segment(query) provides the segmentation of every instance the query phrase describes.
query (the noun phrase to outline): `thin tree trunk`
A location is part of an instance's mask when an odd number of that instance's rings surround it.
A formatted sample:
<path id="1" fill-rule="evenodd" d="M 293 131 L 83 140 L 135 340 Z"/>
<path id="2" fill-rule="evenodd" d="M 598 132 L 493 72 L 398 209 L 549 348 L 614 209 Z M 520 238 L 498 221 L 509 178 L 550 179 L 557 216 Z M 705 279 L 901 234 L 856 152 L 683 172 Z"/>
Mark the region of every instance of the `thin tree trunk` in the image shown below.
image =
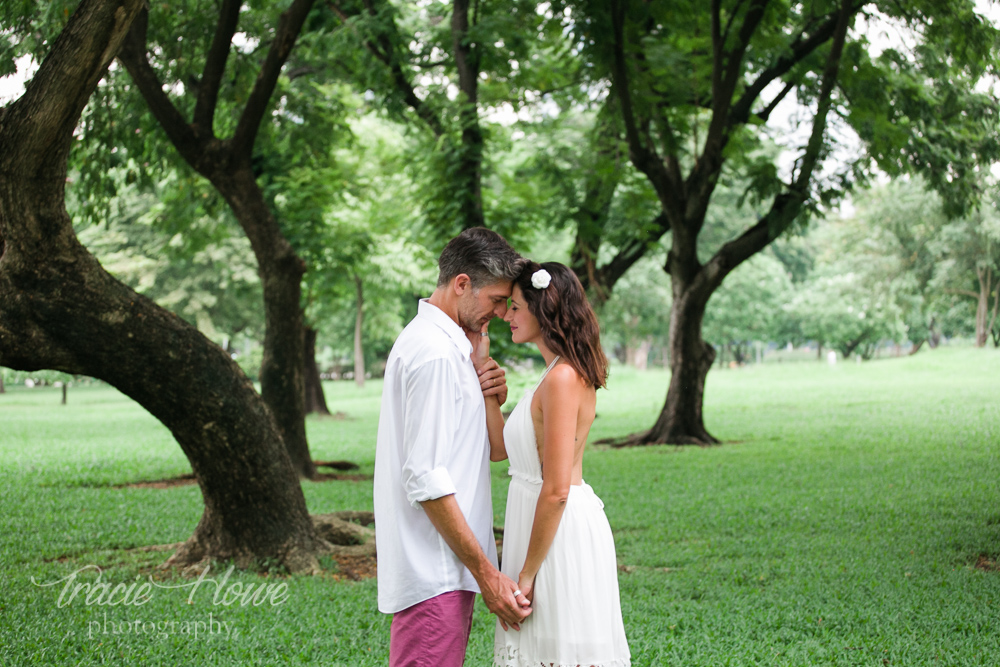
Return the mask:
<path id="1" fill-rule="evenodd" d="M 250 241 L 257 259 L 264 294 L 265 333 L 261 371 L 261 395 L 273 414 L 294 467 L 304 478 L 315 478 L 316 472 L 309 450 L 305 428 L 304 379 L 303 373 L 305 364 L 303 314 L 301 303 L 301 281 L 306 267 L 282 234 L 265 201 L 250 167 L 246 166 L 224 176 L 213 174 L 212 182 L 229 203 Z"/>
<path id="2" fill-rule="evenodd" d="M 1000 284 L 997 284 L 993 291 L 994 297 L 994 303 L 992 312 L 987 329 L 987 333 L 993 335 L 994 345 L 996 347 L 1000 347 L 1000 332 L 994 333 L 998 314 L 1000 311 Z M 2 390 L 2 382 L 0 382 L 0 390 Z"/>
<path id="3" fill-rule="evenodd" d="M 317 413 L 323 415 L 330 415 L 323 391 L 321 378 L 316 360 L 316 345 L 317 331 L 307 325 L 304 329 L 305 342 L 304 349 L 304 358 L 306 366 L 304 370 L 305 408 L 307 414 Z"/>
<path id="4" fill-rule="evenodd" d="M 939 345 L 941 338 L 941 333 L 936 330 L 936 318 L 932 317 L 928 326 L 929 334 L 927 341 L 930 348 L 934 349 Z"/>
<path id="5" fill-rule="evenodd" d="M 456 190 L 460 205 L 460 223 L 464 229 L 484 225 L 481 190 L 481 181 L 484 141 L 478 115 L 479 49 L 469 38 L 470 27 L 475 28 L 478 17 L 474 14 L 470 17 L 470 0 L 454 0 L 451 23 L 452 43 L 460 92 L 464 95 L 458 116 L 461 124 L 461 145 L 459 163 L 455 177 L 458 182 Z"/>
<path id="6" fill-rule="evenodd" d="M 1 394 L 5 393 L 5 389 L 3 376 L 2 369 L 0 369 L 0 394 Z"/>
<path id="7" fill-rule="evenodd" d="M 168 427 L 189 460 L 203 496 L 205 510 L 191 538 L 167 562 L 186 565 L 208 558 L 233 559 L 242 567 L 261 559 L 276 559 L 293 571 L 316 571 L 315 551 L 322 546 L 307 512 L 305 500 L 270 412 L 232 358 L 185 321 L 114 279 L 78 241 L 65 208 L 66 162 L 80 114 L 143 3 L 136 0 L 84 0 L 72 16 L 22 97 L 0 113 L 0 364 L 19 370 L 51 369 L 101 378 L 132 398 Z"/>
<path id="8" fill-rule="evenodd" d="M 921 348 L 925 341 L 926 340 L 921 340 L 916 343 L 908 354 L 911 356 L 916 354 Z"/>
<path id="9" fill-rule="evenodd" d="M 357 307 L 354 337 L 354 377 L 356 384 L 359 388 L 363 388 L 365 383 L 365 366 L 362 333 L 363 321 L 363 307 L 364 303 L 363 294 L 363 284 L 359 275 L 355 274 L 354 279 L 356 287 L 357 301 Z"/>
<path id="10" fill-rule="evenodd" d="M 991 268 L 977 268 L 977 275 L 980 287 L 977 301 L 977 305 L 975 325 L 975 343 L 976 347 L 984 347 L 987 343 L 989 332 L 988 322 L 989 308 L 989 301 L 992 273 Z"/>

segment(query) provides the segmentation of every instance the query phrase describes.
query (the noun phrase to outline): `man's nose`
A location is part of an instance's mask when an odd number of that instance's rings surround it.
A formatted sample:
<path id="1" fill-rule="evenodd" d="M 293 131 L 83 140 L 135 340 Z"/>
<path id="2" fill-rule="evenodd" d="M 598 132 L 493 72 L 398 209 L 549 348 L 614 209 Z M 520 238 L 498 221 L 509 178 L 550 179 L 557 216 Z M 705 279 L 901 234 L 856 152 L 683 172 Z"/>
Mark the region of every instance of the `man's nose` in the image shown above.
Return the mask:
<path id="1" fill-rule="evenodd" d="M 506 303 L 498 305 L 494 311 L 496 316 L 501 318 L 505 318 L 507 313 L 508 308 Z"/>

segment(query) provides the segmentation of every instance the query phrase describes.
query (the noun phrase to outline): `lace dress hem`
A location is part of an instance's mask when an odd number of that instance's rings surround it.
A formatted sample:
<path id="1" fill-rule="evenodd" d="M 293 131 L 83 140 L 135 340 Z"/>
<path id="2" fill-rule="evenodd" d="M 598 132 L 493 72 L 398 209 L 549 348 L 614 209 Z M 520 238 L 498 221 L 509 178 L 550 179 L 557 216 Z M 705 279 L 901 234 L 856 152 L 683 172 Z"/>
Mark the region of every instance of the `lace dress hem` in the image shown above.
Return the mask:
<path id="1" fill-rule="evenodd" d="M 494 652 L 493 667 L 631 667 L 631 658 L 620 658 L 609 661 L 581 663 L 547 662 L 521 656 L 519 650 L 509 647 L 497 647 Z"/>

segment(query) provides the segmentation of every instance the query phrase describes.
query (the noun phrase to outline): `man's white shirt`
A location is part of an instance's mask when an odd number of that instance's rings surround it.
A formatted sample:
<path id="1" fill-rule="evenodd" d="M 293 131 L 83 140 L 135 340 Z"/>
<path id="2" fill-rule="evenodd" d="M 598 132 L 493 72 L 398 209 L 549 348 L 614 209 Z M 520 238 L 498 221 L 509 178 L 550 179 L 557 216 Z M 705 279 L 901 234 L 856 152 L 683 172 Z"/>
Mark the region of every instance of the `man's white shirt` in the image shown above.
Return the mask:
<path id="1" fill-rule="evenodd" d="M 381 612 L 394 613 L 450 590 L 480 591 L 476 581 L 431 523 L 419 502 L 454 494 L 460 509 L 486 555 L 497 565 L 497 556 L 492 527 L 493 514 L 490 486 L 489 448 L 484 399 L 471 357 L 472 347 L 462 328 L 441 310 L 422 299 L 416 317 L 405 327 L 391 350 L 386 367 L 377 439 L 374 484 L 374 500 L 378 571 L 378 605 Z"/>

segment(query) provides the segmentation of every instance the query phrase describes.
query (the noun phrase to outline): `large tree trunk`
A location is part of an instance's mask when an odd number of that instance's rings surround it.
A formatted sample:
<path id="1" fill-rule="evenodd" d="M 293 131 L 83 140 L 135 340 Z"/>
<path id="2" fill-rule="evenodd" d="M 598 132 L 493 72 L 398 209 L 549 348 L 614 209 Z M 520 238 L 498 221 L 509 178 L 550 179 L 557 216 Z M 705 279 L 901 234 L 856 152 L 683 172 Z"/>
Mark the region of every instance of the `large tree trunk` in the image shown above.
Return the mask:
<path id="1" fill-rule="evenodd" d="M 357 307 L 354 336 L 354 374 L 356 385 L 360 388 L 364 387 L 366 374 L 364 356 L 362 333 L 363 325 L 363 307 L 364 303 L 363 294 L 363 284 L 359 275 L 355 274 L 354 279 L 356 287 L 357 299 Z"/>
<path id="2" fill-rule="evenodd" d="M 143 3 L 138 0 L 83 0 L 21 98 L 0 112 L 0 364 L 19 370 L 53 369 L 101 378 L 138 402 L 169 428 L 189 460 L 203 495 L 205 510 L 191 538 L 167 562 L 178 564 L 199 562 L 206 558 L 235 559 L 242 567 L 264 558 L 277 559 L 293 571 L 317 570 L 315 551 L 322 547 L 306 509 L 305 500 L 270 412 L 231 357 L 187 323 L 111 277 L 77 240 L 64 204 L 67 159 L 78 117 Z"/>
<path id="3" fill-rule="evenodd" d="M 206 58 L 205 70 L 190 124 L 163 90 L 163 86 L 148 60 L 146 48 L 148 12 L 139 14 L 119 57 L 155 116 L 182 157 L 223 195 L 250 241 L 257 261 L 263 288 L 266 327 L 261 375 L 262 397 L 274 415 L 293 466 L 302 477 L 313 478 L 317 474 L 306 441 L 304 390 L 304 342 L 301 282 L 306 267 L 283 234 L 262 193 L 251 168 L 252 148 L 278 77 L 314 0 L 295 0 L 282 15 L 274 39 L 232 137 L 223 141 L 214 136 L 213 123 L 218 92 L 242 3 L 232 0 L 223 3 L 215 35 Z"/>
<path id="4" fill-rule="evenodd" d="M 702 410 L 706 377 L 715 359 L 715 349 L 702 339 L 701 330 L 707 299 L 675 286 L 670 322 L 670 364 L 672 373 L 665 404 L 657 420 L 651 429 L 635 438 L 635 444 L 669 443 L 674 444 L 712 444 L 720 442 L 708 432 L 704 425 Z"/>
<path id="5" fill-rule="evenodd" d="M 307 325 L 304 329 L 305 343 L 304 347 L 305 361 L 304 377 L 305 395 L 305 409 L 307 414 L 313 414 L 330 415 L 323 391 L 321 378 L 316 360 L 316 347 L 317 331 Z"/>

